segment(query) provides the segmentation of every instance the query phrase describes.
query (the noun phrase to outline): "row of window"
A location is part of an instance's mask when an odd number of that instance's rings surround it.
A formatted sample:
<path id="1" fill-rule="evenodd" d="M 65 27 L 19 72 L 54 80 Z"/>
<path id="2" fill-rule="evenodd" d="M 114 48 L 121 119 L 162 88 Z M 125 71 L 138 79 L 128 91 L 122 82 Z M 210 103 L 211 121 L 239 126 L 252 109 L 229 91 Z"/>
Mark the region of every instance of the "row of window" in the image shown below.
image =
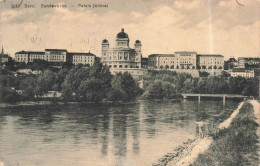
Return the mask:
<path id="1" fill-rule="evenodd" d="M 77 59 L 73 59 L 73 62 L 84 62 L 84 60 Z M 85 62 L 94 62 L 91 60 L 92 61 L 88 60 L 85 60 Z"/>
<path id="2" fill-rule="evenodd" d="M 120 66 L 114 65 L 113 66 L 113 68 L 118 68 L 116 67 L 121 68 L 123 68 L 123 65 L 118 65 Z M 139 68 L 139 66 L 133 67 L 134 66 L 130 66 L 130 68 Z M 124 68 L 128 68 L 128 65 L 124 65 Z M 109 65 L 110 69 L 112 66 L 112 65 Z"/>
<path id="3" fill-rule="evenodd" d="M 94 57 L 93 56 L 89 57 L 91 56 L 73 56 L 73 59 L 94 59 Z"/>

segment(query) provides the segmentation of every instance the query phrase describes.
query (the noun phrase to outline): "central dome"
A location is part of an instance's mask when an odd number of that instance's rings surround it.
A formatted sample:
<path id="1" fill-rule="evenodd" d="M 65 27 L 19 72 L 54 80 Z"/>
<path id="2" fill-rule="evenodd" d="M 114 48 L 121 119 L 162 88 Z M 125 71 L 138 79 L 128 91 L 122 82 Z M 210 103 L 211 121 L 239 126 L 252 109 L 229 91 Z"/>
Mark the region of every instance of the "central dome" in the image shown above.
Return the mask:
<path id="1" fill-rule="evenodd" d="M 122 28 L 121 33 L 120 31 L 117 35 L 117 38 L 128 38 L 128 34 L 124 32 L 124 28 Z"/>

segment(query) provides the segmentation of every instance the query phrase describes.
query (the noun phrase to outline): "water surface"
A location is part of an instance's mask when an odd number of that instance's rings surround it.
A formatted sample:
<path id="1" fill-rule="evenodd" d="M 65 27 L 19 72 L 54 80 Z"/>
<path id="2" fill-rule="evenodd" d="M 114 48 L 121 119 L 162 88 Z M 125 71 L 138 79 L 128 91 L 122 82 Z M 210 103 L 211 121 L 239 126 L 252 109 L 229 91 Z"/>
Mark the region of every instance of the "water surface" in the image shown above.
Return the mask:
<path id="1" fill-rule="evenodd" d="M 162 102 L 148 102 L 142 101 L 135 103 L 127 103 L 114 106 L 108 105 L 94 105 L 80 106 L 78 105 L 30 107 L 20 107 L 9 109 L 2 109 L 0 112 L 0 161 L 2 160 L 6 166 L 12 165 L 31 166 L 50 166 L 57 165 L 70 166 L 95 165 L 99 166 L 108 165 L 132 166 L 137 165 L 151 165 L 168 152 L 183 142 L 196 137 L 197 131 L 195 121 L 202 117 L 209 119 L 213 119 L 229 110 L 235 109 L 239 102 L 227 102 L 224 108 L 221 101 L 202 101 L 199 105 L 197 101 L 184 100 L 180 103 Z"/>

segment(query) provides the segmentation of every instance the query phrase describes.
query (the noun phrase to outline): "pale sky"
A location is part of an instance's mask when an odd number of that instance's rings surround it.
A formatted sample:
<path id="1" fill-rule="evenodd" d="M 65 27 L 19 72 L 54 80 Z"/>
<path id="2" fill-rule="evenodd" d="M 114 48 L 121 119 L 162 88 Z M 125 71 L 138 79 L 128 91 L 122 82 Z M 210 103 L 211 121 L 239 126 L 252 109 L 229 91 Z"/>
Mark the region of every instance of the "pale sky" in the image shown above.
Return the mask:
<path id="1" fill-rule="evenodd" d="M 10 4 L 19 4 L 21 0 L 0 0 L 0 46 L 4 46 L 5 53 L 9 53 L 14 58 L 14 53 L 22 50 L 31 51 L 42 51 L 46 48 L 66 49 L 70 52 L 86 52 L 90 51 L 100 57 L 101 43 L 104 38 L 109 39 L 110 47 L 114 47 L 116 35 L 123 27 L 130 37 L 130 47 L 134 47 L 134 43 L 138 38 L 142 43 L 142 49 L 143 57 L 156 53 L 173 53 L 176 51 L 195 51 L 202 54 L 220 54 L 225 56 L 225 60 L 231 57 L 260 57 L 260 10 L 260 0 L 238 0 L 238 2 L 244 6 L 239 5 L 235 0 L 127 0 L 66 0 L 62 1 L 54 0 L 23 0 L 23 4 L 17 9 L 12 9 Z M 99 4 L 108 4 L 108 8 L 81 8 L 77 7 L 79 3 L 93 5 L 93 3 Z M 47 9 L 41 8 L 41 4 L 62 4 L 67 6 L 67 8 L 59 8 Z M 24 8 L 25 4 L 36 5 L 33 9 Z"/>

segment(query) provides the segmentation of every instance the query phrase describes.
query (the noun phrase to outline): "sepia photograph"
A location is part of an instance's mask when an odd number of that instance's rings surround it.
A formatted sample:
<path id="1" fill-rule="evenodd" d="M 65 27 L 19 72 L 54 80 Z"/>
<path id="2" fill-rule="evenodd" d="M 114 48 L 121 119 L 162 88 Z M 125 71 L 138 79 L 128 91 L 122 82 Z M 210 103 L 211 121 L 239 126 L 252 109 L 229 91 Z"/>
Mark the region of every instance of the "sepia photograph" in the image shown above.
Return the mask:
<path id="1" fill-rule="evenodd" d="M 260 0 L 0 0 L 0 166 L 260 166 L 260 9 Z"/>

